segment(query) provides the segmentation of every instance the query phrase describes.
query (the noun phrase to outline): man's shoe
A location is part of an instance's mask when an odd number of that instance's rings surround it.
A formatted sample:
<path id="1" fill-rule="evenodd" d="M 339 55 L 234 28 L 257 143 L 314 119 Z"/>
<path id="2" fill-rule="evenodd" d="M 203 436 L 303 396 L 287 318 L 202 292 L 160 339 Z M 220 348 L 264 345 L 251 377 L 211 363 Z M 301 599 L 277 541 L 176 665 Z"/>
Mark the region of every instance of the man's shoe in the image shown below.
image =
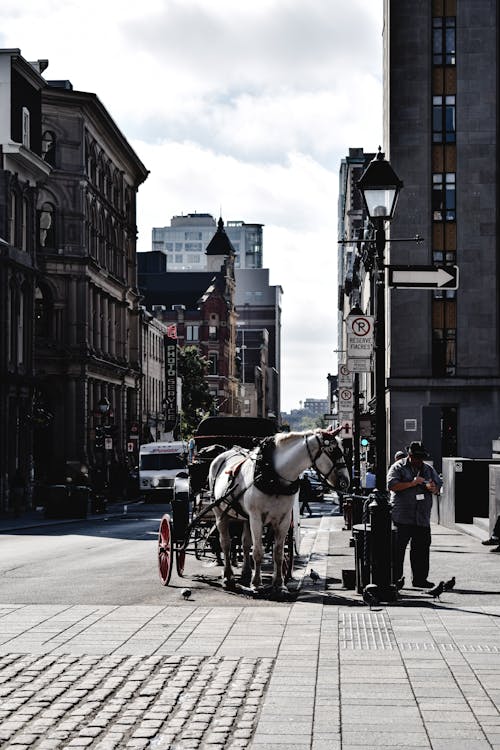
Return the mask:
<path id="1" fill-rule="evenodd" d="M 435 584 L 432 582 L 428 580 L 421 581 L 417 581 L 413 580 L 412 583 L 413 587 L 417 588 L 421 588 L 428 589 L 433 588 Z"/>
<path id="2" fill-rule="evenodd" d="M 405 579 L 403 575 L 401 578 L 396 581 L 396 587 L 398 591 L 404 588 L 405 583 Z"/>
<path id="3" fill-rule="evenodd" d="M 495 553 L 500 553 L 500 544 L 498 547 L 490 551 L 490 552 Z"/>
<path id="4" fill-rule="evenodd" d="M 494 537 L 489 537 L 491 538 L 482 541 L 481 544 L 486 546 L 490 546 L 499 545 L 500 541 L 498 538 Z"/>

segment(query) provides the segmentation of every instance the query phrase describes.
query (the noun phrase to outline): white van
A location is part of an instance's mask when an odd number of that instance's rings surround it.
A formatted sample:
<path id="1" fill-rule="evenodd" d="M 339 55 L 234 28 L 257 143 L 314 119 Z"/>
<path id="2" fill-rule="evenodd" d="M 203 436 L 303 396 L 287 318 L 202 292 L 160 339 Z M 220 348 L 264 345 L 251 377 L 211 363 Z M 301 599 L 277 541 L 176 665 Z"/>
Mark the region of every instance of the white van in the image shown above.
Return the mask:
<path id="1" fill-rule="evenodd" d="M 173 441 L 171 442 L 154 442 L 141 445 L 139 451 L 139 485 L 140 491 L 145 497 L 146 501 L 155 502 L 160 502 L 165 499 L 172 499 L 174 480 L 178 473 L 186 470 L 188 450 L 186 441 Z"/>

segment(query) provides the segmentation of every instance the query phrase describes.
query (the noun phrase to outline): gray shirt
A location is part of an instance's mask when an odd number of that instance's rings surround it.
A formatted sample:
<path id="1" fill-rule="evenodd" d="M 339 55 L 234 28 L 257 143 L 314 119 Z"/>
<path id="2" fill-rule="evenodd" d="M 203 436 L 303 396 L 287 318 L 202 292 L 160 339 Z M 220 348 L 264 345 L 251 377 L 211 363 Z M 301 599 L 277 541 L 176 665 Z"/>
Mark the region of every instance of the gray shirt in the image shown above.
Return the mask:
<path id="1" fill-rule="evenodd" d="M 411 466 L 410 459 L 407 457 L 394 463 L 389 469 L 387 477 L 387 486 L 391 491 L 392 513 L 392 519 L 396 523 L 429 527 L 433 499 L 432 493 L 427 490 L 424 485 L 419 485 L 400 491 L 391 490 L 393 486 L 401 482 L 412 482 L 417 475 L 417 471 Z M 434 481 L 439 489 L 442 485 L 442 480 L 431 465 L 423 463 L 418 474 L 428 481 Z"/>

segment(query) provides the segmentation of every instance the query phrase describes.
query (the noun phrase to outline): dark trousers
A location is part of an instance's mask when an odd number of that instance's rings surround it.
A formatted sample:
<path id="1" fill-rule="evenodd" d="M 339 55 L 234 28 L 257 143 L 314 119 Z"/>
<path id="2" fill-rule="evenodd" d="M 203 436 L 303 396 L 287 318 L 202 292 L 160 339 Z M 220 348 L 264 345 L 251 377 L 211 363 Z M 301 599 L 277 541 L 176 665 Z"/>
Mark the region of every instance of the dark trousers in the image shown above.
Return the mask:
<path id="1" fill-rule="evenodd" d="M 414 525 L 398 524 L 394 524 L 397 531 L 396 535 L 395 566 L 394 576 L 395 580 L 399 580 L 403 574 L 405 553 L 409 541 L 410 543 L 410 560 L 413 580 L 419 582 L 427 580 L 429 569 L 429 553 L 431 541 L 431 532 L 430 527 L 425 527 Z"/>

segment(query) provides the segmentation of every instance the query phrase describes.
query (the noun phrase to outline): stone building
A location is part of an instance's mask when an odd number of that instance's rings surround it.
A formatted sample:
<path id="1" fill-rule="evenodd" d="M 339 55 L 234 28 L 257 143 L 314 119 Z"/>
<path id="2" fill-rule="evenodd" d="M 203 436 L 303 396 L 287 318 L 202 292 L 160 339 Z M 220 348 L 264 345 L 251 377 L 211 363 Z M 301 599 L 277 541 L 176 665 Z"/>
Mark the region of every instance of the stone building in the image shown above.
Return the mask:
<path id="1" fill-rule="evenodd" d="M 223 220 L 219 219 L 217 230 L 206 248 L 206 272 L 167 272 L 166 256 L 163 252 L 138 253 L 139 275 L 139 285 L 146 308 L 167 325 L 176 325 L 177 342 L 180 347 L 194 345 L 210 362 L 207 381 L 220 415 L 234 415 L 240 413 L 240 406 L 236 368 L 236 314 L 234 302 L 235 289 L 234 270 L 234 252 L 230 241 L 224 229 Z"/>
<path id="2" fill-rule="evenodd" d="M 46 83 L 40 74 L 46 68 L 46 60 L 31 64 L 23 58 L 19 49 L 1 49 L 0 54 L 0 416 L 0 513 L 10 510 L 22 511 L 22 507 L 14 507 L 13 482 L 21 484 L 24 489 L 23 497 L 17 505 L 22 506 L 30 503 L 33 477 L 32 440 L 34 426 L 40 430 L 44 429 L 50 416 L 43 408 L 38 396 L 35 375 L 33 323 L 38 272 L 36 259 L 37 247 L 37 185 L 48 177 L 51 169 L 44 157 L 44 145 L 42 141 L 42 91 Z"/>
<path id="3" fill-rule="evenodd" d="M 425 238 L 423 246 L 401 242 L 388 245 L 387 261 L 396 265 L 457 265 L 460 273 L 459 288 L 430 290 L 400 289 L 390 291 L 388 310 L 388 366 L 387 403 L 390 413 L 390 455 L 413 439 L 423 439 L 439 468 L 442 456 L 490 457 L 492 441 L 499 436 L 500 386 L 499 310 L 500 288 L 498 209 L 499 119 L 498 86 L 499 64 L 499 30 L 498 3 L 493 0 L 437 0 L 419 3 L 408 0 L 384 0 L 384 123 L 386 156 L 404 184 L 390 232 L 393 238 L 413 237 L 417 232 Z"/>
<path id="4" fill-rule="evenodd" d="M 47 145 L 46 157 L 53 169 L 38 194 L 37 256 L 39 277 L 36 293 L 36 355 L 37 387 L 53 418 L 48 429 L 36 436 L 34 447 L 35 471 L 50 473 L 54 479 L 79 471 L 81 467 L 105 468 L 111 480 L 113 472 L 126 466 L 126 445 L 131 425 L 139 422 L 141 367 L 139 351 L 139 302 L 136 261 L 136 193 L 148 172 L 96 95 L 74 90 L 68 81 L 48 82 L 42 93 L 42 139 Z M 96 449 L 96 430 L 104 424 L 111 439 L 105 451 Z"/>

